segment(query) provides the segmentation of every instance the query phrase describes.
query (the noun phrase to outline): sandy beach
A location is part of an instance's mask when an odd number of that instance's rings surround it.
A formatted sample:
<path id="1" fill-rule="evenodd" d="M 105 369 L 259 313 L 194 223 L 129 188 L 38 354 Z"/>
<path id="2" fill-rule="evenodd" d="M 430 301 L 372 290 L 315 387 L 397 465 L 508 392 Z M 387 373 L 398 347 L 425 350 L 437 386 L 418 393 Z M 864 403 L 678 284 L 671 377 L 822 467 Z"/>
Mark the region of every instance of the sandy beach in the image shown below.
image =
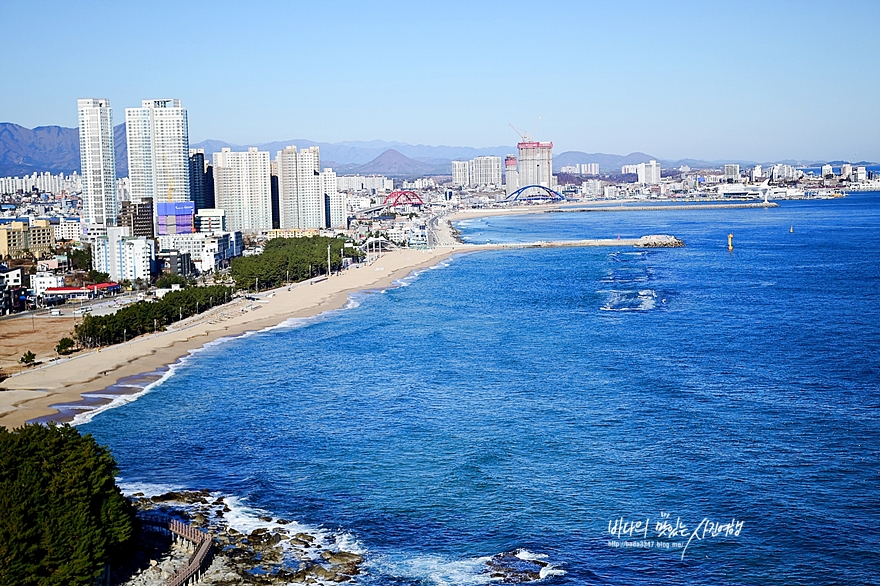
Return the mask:
<path id="1" fill-rule="evenodd" d="M 257 303 L 242 298 L 172 325 L 166 331 L 139 337 L 128 342 L 54 361 L 11 377 L 0 384 L 0 425 L 12 429 L 32 420 L 59 414 L 51 405 L 81 402 L 83 393 L 94 393 L 108 388 L 121 379 L 155 371 L 172 364 L 191 351 L 217 339 L 275 326 L 290 318 L 308 317 L 343 307 L 352 293 L 365 290 L 386 288 L 416 270 L 432 266 L 453 254 L 499 248 L 504 246 L 461 244 L 454 239 L 450 222 L 485 216 L 541 213 L 559 207 L 555 205 L 532 205 L 509 208 L 465 210 L 443 217 L 439 220 L 438 246 L 431 250 L 401 249 L 386 253 L 371 263 L 313 283 L 306 282 L 261 293 Z M 595 241 L 600 245 L 612 245 L 621 243 Z"/>
<path id="2" fill-rule="evenodd" d="M 10 377 L 0 384 L 6 391 L 0 391 L 0 425 L 12 429 L 34 419 L 58 412 L 49 405 L 74 402 L 81 399 L 81 394 L 103 390 L 123 378 L 149 372 L 173 363 L 191 351 L 219 338 L 274 326 L 290 318 L 307 317 L 343 307 L 352 293 L 363 290 L 386 288 L 415 270 L 432 266 L 454 253 L 483 248 L 460 245 L 426 250 L 402 249 L 386 253 L 371 264 L 349 269 L 338 275 L 310 284 L 306 282 L 261 293 L 258 303 L 241 299 L 172 325 L 167 331 L 139 337 L 127 343 L 108 347 L 62 360 Z"/>

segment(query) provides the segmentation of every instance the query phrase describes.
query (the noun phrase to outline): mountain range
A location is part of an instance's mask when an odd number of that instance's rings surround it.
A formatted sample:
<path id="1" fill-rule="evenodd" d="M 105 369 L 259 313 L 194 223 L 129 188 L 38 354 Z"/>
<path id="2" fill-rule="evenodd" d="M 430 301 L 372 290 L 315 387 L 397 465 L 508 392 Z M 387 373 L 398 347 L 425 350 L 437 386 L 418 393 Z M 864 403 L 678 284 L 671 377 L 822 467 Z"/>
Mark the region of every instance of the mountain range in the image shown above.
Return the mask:
<path id="1" fill-rule="evenodd" d="M 291 145 L 301 148 L 319 146 L 323 167 L 332 167 L 339 174 L 382 174 L 390 177 L 409 178 L 430 175 L 450 175 L 452 160 L 466 160 L 485 155 L 503 156 L 517 152 L 514 145 L 481 148 L 452 146 L 413 145 L 397 142 L 375 141 L 348 141 L 336 143 L 317 142 L 305 139 L 295 139 L 250 145 L 237 145 L 214 139 L 191 144 L 191 148 L 203 148 L 209 160 L 212 153 L 224 148 L 240 151 L 252 146 L 271 153 L 272 158 L 277 151 Z M 21 176 L 37 172 L 65 173 L 80 172 L 80 165 L 78 129 L 58 126 L 47 126 L 31 129 L 9 122 L 0 124 L 0 176 Z M 621 155 L 567 151 L 553 156 L 555 172 L 562 166 L 586 163 L 598 163 L 601 171 L 617 173 L 623 165 L 636 164 L 654 159 L 658 160 L 665 169 L 686 165 L 692 168 L 718 168 L 727 163 L 738 163 L 745 168 L 757 164 L 753 161 L 707 161 L 695 159 L 665 160 L 640 152 Z M 121 124 L 114 127 L 114 136 L 118 177 L 124 177 L 128 175 L 125 125 Z M 778 162 L 799 166 L 820 166 L 824 161 L 784 160 Z"/>

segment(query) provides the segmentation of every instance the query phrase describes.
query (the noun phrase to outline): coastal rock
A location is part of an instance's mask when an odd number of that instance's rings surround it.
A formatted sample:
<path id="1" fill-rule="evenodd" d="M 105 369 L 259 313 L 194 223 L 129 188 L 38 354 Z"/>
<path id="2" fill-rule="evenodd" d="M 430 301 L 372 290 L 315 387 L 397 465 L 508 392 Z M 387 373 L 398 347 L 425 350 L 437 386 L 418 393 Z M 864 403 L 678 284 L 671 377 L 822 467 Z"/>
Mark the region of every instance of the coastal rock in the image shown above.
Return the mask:
<path id="1" fill-rule="evenodd" d="M 642 248 L 669 247 L 684 247 L 684 242 L 672 235 L 648 235 L 640 238 L 634 246 Z"/>
<path id="2" fill-rule="evenodd" d="M 540 580 L 542 571 L 549 564 L 543 560 L 524 557 L 517 552 L 504 552 L 494 556 L 486 562 L 487 568 L 492 578 L 506 584 L 512 584 L 530 582 Z"/>

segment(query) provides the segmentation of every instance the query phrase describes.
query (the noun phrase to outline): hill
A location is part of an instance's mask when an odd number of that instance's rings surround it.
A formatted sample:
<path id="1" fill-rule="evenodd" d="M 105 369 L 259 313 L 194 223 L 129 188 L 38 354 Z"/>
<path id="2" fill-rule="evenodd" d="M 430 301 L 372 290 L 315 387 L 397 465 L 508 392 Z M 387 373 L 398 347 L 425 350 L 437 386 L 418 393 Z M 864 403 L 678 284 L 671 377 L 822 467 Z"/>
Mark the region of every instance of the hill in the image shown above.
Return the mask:
<path id="1" fill-rule="evenodd" d="M 80 172 L 80 154 L 78 129 L 58 126 L 48 126 L 29 129 L 13 123 L 0 123 L 0 176 L 17 176 L 48 171 L 54 174 Z M 121 124 L 114 127 L 114 136 L 117 166 L 117 175 L 121 177 L 127 176 L 127 152 L 125 126 Z"/>

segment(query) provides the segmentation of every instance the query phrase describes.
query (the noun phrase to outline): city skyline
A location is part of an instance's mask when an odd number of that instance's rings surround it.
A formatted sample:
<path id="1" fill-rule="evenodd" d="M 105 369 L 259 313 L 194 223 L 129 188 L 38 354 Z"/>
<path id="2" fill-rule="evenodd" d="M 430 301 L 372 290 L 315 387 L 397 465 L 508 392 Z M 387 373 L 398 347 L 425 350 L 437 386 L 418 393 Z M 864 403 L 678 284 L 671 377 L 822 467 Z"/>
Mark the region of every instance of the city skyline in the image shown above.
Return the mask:
<path id="1" fill-rule="evenodd" d="M 458 3 L 415 5 L 401 3 L 313 5 L 270 3 L 258 10 L 232 3 L 216 3 L 209 9 L 160 3 L 148 11 L 134 5 L 106 6 L 48 2 L 41 12 L 9 2 L 0 9 L 0 18 L 11 23 L 8 56 L 0 67 L 4 79 L 51 78 L 52 91 L 14 91 L 0 96 L 3 120 L 27 126 L 77 126 L 71 100 L 83 96 L 106 96 L 119 110 L 136 106 L 146 96 L 172 95 L 188 105 L 192 143 L 214 138 L 242 145 L 301 138 L 329 142 L 384 140 L 420 144 L 484 147 L 519 142 L 508 122 L 533 133 L 535 140 L 553 141 L 558 153 L 570 150 L 611 153 L 646 152 L 663 159 L 750 160 L 814 159 L 879 160 L 880 149 L 875 138 L 880 129 L 873 100 L 880 84 L 869 68 L 880 44 L 873 32 L 880 23 L 880 5 L 852 0 L 830 11 L 818 2 L 789 3 L 725 2 L 712 4 L 631 2 L 624 5 L 558 2 L 536 11 L 531 4 L 516 2 L 481 4 L 461 11 Z M 113 50 L 93 66 L 68 48 L 86 38 L 98 38 Z M 315 66 L 310 74 L 283 55 L 309 46 Z M 145 38 L 176 59 L 157 60 L 140 46 Z M 45 32 L 35 42 L 32 31 Z"/>

